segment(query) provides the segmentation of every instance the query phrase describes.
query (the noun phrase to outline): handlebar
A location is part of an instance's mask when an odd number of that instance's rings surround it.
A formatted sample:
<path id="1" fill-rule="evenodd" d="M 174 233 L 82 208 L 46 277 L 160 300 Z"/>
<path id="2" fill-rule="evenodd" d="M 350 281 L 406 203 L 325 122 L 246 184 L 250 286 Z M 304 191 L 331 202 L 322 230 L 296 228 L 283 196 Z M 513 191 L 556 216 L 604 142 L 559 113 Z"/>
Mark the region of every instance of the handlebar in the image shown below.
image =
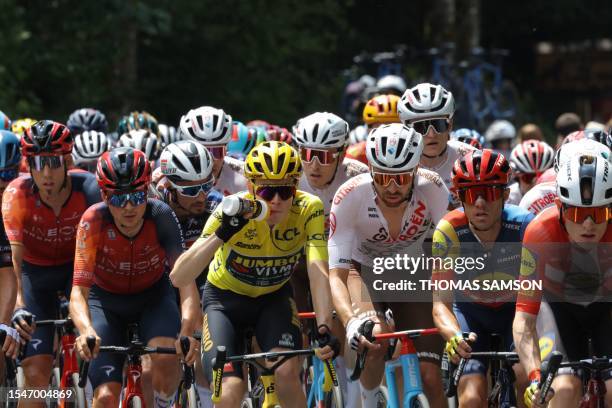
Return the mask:
<path id="1" fill-rule="evenodd" d="M 548 391 L 549 391 L 555 376 L 560 366 L 563 357 L 561 353 L 557 351 L 553 351 L 549 360 L 542 363 L 541 368 L 542 373 L 540 381 L 538 386 L 541 390 L 539 402 L 540 404 L 544 404 Z"/>

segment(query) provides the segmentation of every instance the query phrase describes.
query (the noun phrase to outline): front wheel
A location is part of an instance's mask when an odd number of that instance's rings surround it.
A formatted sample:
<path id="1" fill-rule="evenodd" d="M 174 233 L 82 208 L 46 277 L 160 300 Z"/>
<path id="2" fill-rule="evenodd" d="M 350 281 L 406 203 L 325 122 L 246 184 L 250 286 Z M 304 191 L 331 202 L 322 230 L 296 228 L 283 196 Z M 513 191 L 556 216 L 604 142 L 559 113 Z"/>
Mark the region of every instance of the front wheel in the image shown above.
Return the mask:
<path id="1" fill-rule="evenodd" d="M 421 393 L 422 394 L 419 394 L 411 400 L 410 404 L 410 408 L 429 408 L 429 403 L 425 395 Z"/>
<path id="2" fill-rule="evenodd" d="M 135 396 L 131 398 L 127 405 L 128 405 L 128 408 L 142 408 L 143 406 L 143 404 L 141 399 L 139 396 Z"/>
<path id="3" fill-rule="evenodd" d="M 327 408 L 344 408 L 344 403 L 343 399 L 342 392 L 339 386 L 334 386 L 330 392 L 325 393 L 324 398 L 324 406 Z"/>
<path id="4" fill-rule="evenodd" d="M 78 372 L 71 375 L 71 385 L 74 395 L 69 399 L 71 400 L 59 405 L 68 408 L 87 408 L 87 406 L 84 389 L 79 387 L 78 388 L 79 376 Z"/>

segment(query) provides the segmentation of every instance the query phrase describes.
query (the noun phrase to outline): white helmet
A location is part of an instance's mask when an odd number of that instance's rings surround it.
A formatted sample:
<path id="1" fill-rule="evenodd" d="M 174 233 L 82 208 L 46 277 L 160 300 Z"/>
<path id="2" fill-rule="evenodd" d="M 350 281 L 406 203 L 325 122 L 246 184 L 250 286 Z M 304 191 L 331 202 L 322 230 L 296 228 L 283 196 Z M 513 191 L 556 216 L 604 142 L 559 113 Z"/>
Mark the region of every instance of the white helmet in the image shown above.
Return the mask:
<path id="1" fill-rule="evenodd" d="M 162 124 L 158 125 L 159 134 L 161 138 L 161 142 L 164 147 L 170 144 L 180 140 L 180 132 L 177 132 L 175 127 Z"/>
<path id="2" fill-rule="evenodd" d="M 612 202 L 612 173 L 611 163 L 607 160 L 601 157 L 586 155 L 575 155 L 568 160 L 560 169 L 557 175 L 557 195 L 562 203 L 573 206 L 586 207 L 596 207 L 610 205 Z M 585 197 L 585 187 L 589 187 L 590 193 L 590 197 Z"/>
<path id="3" fill-rule="evenodd" d="M 493 142 L 501 140 L 513 140 L 516 136 L 516 130 L 514 126 L 509 121 L 505 120 L 495 120 L 487 129 L 485 133 L 485 140 L 488 142 Z"/>
<path id="4" fill-rule="evenodd" d="M 534 174 L 540 174 L 552 166 L 555 152 L 552 147 L 545 142 L 531 139 L 533 140 L 528 140 L 514 147 L 510 156 L 510 165 L 513 170 L 518 173 Z"/>
<path id="5" fill-rule="evenodd" d="M 556 173 L 568 160 L 568 159 L 576 155 L 589 155 L 601 157 L 607 160 L 612 160 L 612 152 L 607 146 L 594 140 L 586 139 L 581 139 L 561 145 L 561 146 L 556 153 L 553 162 L 553 167 Z"/>
<path id="6" fill-rule="evenodd" d="M 109 144 L 108 139 L 104 133 L 93 130 L 89 130 L 76 135 L 74 139 L 74 146 L 72 151 L 72 155 L 74 163 L 77 166 L 89 164 L 96 161 L 102 154 L 108 150 Z"/>
<path id="7" fill-rule="evenodd" d="M 405 124 L 410 124 L 417 121 L 433 118 L 452 118 L 455 110 L 455 104 L 453 94 L 446 90 L 440 85 L 436 85 L 428 83 L 421 83 L 412 88 L 408 89 L 402 96 L 398 105 L 398 113 L 401 121 Z"/>
<path id="8" fill-rule="evenodd" d="M 148 160 L 153 161 L 157 160 L 159 158 L 160 150 L 160 144 L 159 137 L 155 134 L 146 129 L 134 129 L 122 135 L 119 140 L 117 147 L 130 147 L 144 152 Z"/>
<path id="9" fill-rule="evenodd" d="M 180 128 L 184 138 L 202 143 L 204 145 L 221 145 L 229 143 L 232 135 L 232 118 L 221 109 L 206 106 L 191 110 L 180 119 Z"/>
<path id="10" fill-rule="evenodd" d="M 356 144 L 367 140 L 368 133 L 367 126 L 365 125 L 360 125 L 351 130 L 349 134 L 349 138 L 350 144 Z"/>
<path id="11" fill-rule="evenodd" d="M 389 90 L 396 90 L 399 94 L 403 94 L 406 90 L 407 86 L 403 78 L 396 75 L 387 75 L 382 77 L 377 81 L 376 86 L 380 91 Z"/>
<path id="12" fill-rule="evenodd" d="M 298 146 L 310 148 L 339 148 L 347 145 L 349 134 L 349 128 L 347 122 L 335 114 L 326 112 L 317 112 L 298 120 L 296 127 L 298 132 L 294 133 Z"/>
<path id="13" fill-rule="evenodd" d="M 381 126 L 371 131 L 368 136 L 366 147 L 366 155 L 369 163 L 377 168 L 393 172 L 402 172 L 410 170 L 414 168 L 418 165 L 423 149 L 423 144 L 422 135 L 411 128 L 399 123 L 394 123 Z"/>
<path id="14" fill-rule="evenodd" d="M 167 177 L 170 182 L 181 181 L 194 181 L 207 179 L 212 175 L 213 160 L 211 155 L 205 146 L 197 142 L 184 140 L 173 143 L 165 147 L 160 156 L 160 168 L 163 175 Z"/>

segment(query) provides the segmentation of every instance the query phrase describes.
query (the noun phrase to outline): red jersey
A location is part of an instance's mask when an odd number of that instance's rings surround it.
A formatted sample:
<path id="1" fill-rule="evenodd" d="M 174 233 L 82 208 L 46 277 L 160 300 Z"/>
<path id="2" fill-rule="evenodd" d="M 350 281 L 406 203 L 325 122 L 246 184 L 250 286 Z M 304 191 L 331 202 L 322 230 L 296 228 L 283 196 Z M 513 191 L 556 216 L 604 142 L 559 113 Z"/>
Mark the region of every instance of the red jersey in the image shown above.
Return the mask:
<path id="1" fill-rule="evenodd" d="M 76 231 L 79 220 L 84 211 L 91 205 L 101 201 L 100 192 L 95 177 L 88 173 L 67 173 L 71 180 L 72 190 L 71 194 L 62 207 L 60 213 L 56 216 L 52 208 L 42 202 L 37 188 L 30 175 L 21 176 L 12 181 L 7 187 L 3 195 L 2 213 L 6 234 L 10 243 L 21 243 L 24 247 L 23 259 L 32 264 L 42 266 L 49 266 L 65 264 L 73 261 L 74 257 Z"/>
<path id="2" fill-rule="evenodd" d="M 175 214 L 168 205 L 159 200 L 149 198 L 145 212 L 143 226 L 137 235 L 131 238 L 124 236 L 116 226 L 106 203 L 100 203 L 91 207 L 83 214 L 78 228 L 74 270 L 73 285 L 86 287 L 90 287 L 94 284 L 102 289 L 112 293 L 127 294 L 141 292 L 156 283 L 171 268 L 184 249 L 184 243 L 179 224 Z"/>
<path id="3" fill-rule="evenodd" d="M 549 301 L 561 301 L 585 305 L 598 301 L 609 300 L 612 293 L 612 235 L 612 225 L 608 224 L 607 230 L 598 245 L 589 250 L 580 248 L 576 245 L 570 243 L 568 235 L 560 220 L 559 208 L 554 206 L 543 210 L 527 227 L 523 241 L 521 260 L 520 279 L 529 279 L 541 281 L 545 292 Z M 538 314 L 542 293 L 538 290 L 521 290 L 518 295 L 516 310 L 534 314 Z"/>

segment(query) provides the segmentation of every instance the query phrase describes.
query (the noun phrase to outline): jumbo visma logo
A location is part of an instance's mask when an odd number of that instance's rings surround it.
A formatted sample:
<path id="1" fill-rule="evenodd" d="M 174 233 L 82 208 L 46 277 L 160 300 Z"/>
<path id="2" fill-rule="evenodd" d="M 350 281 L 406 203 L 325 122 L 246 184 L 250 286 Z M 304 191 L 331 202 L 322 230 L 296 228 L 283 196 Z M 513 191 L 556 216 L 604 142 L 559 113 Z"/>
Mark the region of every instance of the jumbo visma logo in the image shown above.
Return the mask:
<path id="1" fill-rule="evenodd" d="M 261 287 L 277 285 L 285 282 L 291 275 L 295 266 L 303 256 L 303 249 L 298 252 L 287 256 L 275 257 L 251 257 L 240 254 L 234 251 L 229 252 L 226 262 L 226 268 L 234 278 L 252 286 L 259 286 Z"/>

